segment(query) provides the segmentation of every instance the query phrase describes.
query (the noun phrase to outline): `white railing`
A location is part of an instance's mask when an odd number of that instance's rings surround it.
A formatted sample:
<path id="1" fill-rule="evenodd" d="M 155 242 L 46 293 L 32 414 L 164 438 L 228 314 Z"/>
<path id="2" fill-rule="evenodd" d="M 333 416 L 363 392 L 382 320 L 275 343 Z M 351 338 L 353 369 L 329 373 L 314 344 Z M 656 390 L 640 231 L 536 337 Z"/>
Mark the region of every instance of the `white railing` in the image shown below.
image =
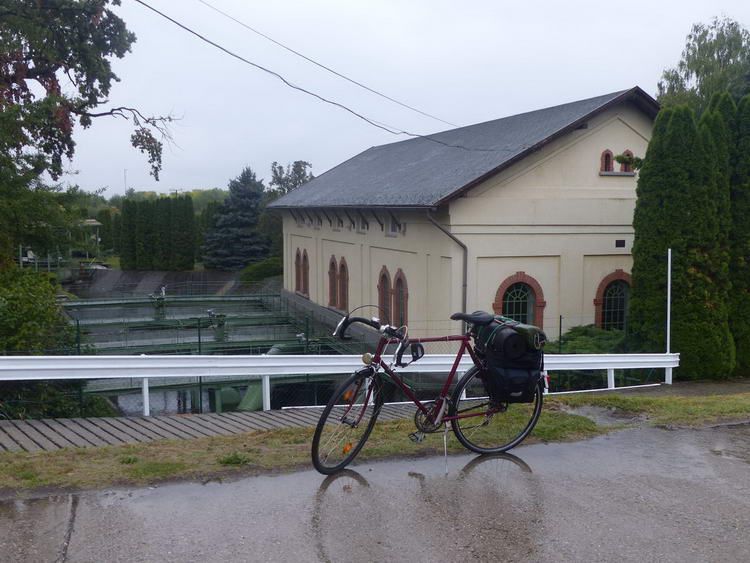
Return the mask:
<path id="1" fill-rule="evenodd" d="M 263 410 L 270 410 L 270 396 L 271 378 L 297 377 L 301 374 L 348 374 L 362 365 L 360 356 L 348 355 L 327 355 L 305 356 L 300 355 L 238 356 L 196 355 L 184 356 L 0 356 L 0 381 L 64 379 L 89 379 L 142 378 L 144 416 L 149 416 L 149 378 L 239 376 L 248 379 L 260 378 L 262 382 Z M 547 354 L 545 358 L 545 371 L 578 370 L 607 370 L 607 389 L 616 389 L 614 369 L 665 368 L 665 383 L 672 384 L 672 369 L 679 366 L 679 354 L 647 354 L 557 355 Z M 425 355 L 418 363 L 402 368 L 398 372 L 449 373 L 455 359 L 454 355 L 435 355 Z M 464 355 L 458 369 L 461 373 L 473 365 L 469 357 Z"/>

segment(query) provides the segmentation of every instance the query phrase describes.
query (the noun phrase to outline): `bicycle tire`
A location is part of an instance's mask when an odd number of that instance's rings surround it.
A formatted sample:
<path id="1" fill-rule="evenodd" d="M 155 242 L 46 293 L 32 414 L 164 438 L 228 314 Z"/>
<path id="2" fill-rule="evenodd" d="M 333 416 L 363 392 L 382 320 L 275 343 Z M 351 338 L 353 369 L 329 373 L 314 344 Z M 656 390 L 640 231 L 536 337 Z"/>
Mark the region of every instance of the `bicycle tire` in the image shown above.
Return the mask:
<path id="1" fill-rule="evenodd" d="M 366 368 L 355 373 L 342 383 L 336 390 L 323 411 L 316 427 L 312 443 L 311 454 L 313 464 L 316 470 L 325 475 L 333 474 L 347 466 L 355 458 L 366 442 L 374 426 L 383 404 L 382 379 L 370 368 Z M 372 391 L 368 396 L 367 387 Z"/>
<path id="2" fill-rule="evenodd" d="M 537 422 L 541 413 L 543 400 L 542 381 L 535 388 L 533 403 L 517 403 L 509 404 L 506 411 L 487 415 L 453 419 L 451 423 L 456 438 L 466 448 L 480 454 L 504 452 L 518 445 L 530 434 Z M 479 377 L 480 371 L 476 366 L 467 371 L 456 386 L 452 398 L 451 415 L 468 414 L 473 410 L 478 411 L 487 410 L 488 406 L 483 383 Z M 462 398 L 463 391 L 467 391 L 466 396 Z"/>

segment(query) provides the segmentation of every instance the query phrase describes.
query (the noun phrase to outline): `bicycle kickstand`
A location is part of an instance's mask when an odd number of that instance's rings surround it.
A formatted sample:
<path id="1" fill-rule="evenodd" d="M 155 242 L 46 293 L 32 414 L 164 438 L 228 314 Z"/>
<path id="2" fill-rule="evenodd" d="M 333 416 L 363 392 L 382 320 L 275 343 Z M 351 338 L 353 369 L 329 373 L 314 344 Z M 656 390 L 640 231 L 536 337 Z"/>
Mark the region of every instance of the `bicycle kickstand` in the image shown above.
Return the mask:
<path id="1" fill-rule="evenodd" d="M 448 473 L 448 459 L 447 455 L 448 429 L 448 424 L 444 422 L 444 448 L 445 470 L 445 474 L 447 477 Z"/>

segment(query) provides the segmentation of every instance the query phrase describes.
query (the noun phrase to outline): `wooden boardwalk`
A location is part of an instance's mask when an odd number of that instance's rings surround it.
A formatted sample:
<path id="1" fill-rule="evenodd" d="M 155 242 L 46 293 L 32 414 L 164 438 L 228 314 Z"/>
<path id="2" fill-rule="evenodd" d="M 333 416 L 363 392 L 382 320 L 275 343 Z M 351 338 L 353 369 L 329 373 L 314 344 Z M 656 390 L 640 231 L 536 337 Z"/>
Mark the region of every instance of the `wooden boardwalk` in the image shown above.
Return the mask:
<path id="1" fill-rule="evenodd" d="M 315 426 L 322 410 L 321 408 L 313 408 L 250 412 L 235 412 L 186 415 L 167 415 L 148 417 L 125 417 L 22 420 L 0 420 L 0 452 L 32 451 L 50 451 L 68 447 L 93 447 L 145 442 L 162 439 L 188 439 L 221 436 L 273 429 Z M 413 416 L 415 407 L 411 405 L 384 405 L 378 420 L 391 420 Z"/>

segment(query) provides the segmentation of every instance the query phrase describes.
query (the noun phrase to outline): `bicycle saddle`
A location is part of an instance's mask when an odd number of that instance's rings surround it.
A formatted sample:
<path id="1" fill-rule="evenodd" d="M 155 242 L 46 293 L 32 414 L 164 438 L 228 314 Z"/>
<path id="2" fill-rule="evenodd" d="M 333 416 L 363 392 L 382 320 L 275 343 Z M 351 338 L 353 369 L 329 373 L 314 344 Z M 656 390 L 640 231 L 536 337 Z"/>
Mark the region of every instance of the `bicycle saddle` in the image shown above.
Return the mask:
<path id="1" fill-rule="evenodd" d="M 465 313 L 455 313 L 449 318 L 452 320 L 461 320 L 477 326 L 484 326 L 490 324 L 494 320 L 494 316 L 492 314 L 482 311 L 477 311 L 471 314 Z"/>

